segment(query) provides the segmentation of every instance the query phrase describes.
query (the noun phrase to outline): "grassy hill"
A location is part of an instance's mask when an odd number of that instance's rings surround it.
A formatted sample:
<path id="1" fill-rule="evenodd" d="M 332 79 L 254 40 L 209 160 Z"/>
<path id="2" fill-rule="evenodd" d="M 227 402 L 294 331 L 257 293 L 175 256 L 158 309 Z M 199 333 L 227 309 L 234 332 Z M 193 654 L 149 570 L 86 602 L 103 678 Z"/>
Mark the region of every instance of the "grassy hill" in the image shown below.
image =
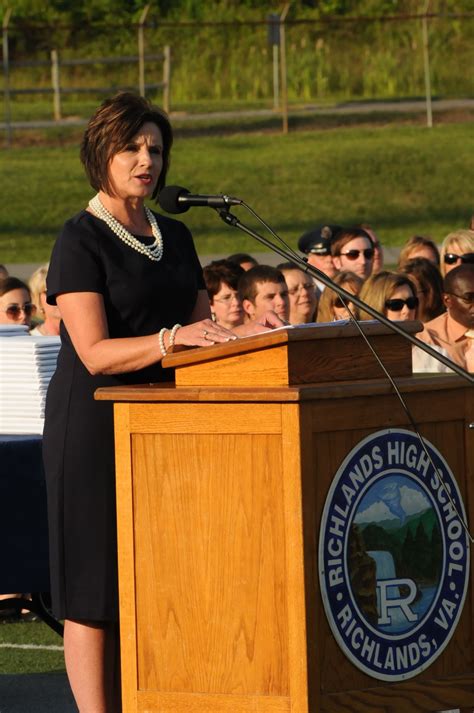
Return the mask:
<path id="1" fill-rule="evenodd" d="M 193 192 L 212 193 L 224 192 L 244 199 L 284 238 L 294 247 L 299 236 L 313 225 L 325 221 L 342 224 L 365 222 L 372 224 L 386 245 L 400 245 L 413 234 L 431 235 L 438 243 L 453 229 L 467 226 L 474 207 L 472 200 L 473 169 L 474 135 L 471 123 L 439 125 L 430 130 L 418 126 L 342 128 L 323 131 L 299 131 L 284 135 L 277 133 L 253 133 L 183 138 L 178 138 L 175 144 L 168 183 L 186 186 Z M 47 260 L 54 240 L 64 221 L 83 207 L 92 194 L 79 163 L 77 146 L 61 145 L 58 139 L 57 146 L 22 146 L 0 153 L 0 171 L 2 175 L 2 210 L 0 214 L 0 262 L 26 262 Z M 256 243 L 224 225 L 211 209 L 195 209 L 182 217 L 192 230 L 200 253 L 222 253 L 256 249 Z M 238 216 L 250 225 L 256 224 L 239 208 Z"/>

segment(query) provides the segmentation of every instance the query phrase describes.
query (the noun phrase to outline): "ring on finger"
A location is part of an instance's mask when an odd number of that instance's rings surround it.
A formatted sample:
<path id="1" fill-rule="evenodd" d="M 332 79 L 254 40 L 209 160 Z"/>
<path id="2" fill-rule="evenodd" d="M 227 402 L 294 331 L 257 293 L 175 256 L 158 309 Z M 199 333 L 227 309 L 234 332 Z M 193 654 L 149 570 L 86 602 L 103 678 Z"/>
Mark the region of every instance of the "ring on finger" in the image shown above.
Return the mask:
<path id="1" fill-rule="evenodd" d="M 203 331 L 203 336 L 206 340 L 208 333 L 208 332 L 205 328 Z"/>

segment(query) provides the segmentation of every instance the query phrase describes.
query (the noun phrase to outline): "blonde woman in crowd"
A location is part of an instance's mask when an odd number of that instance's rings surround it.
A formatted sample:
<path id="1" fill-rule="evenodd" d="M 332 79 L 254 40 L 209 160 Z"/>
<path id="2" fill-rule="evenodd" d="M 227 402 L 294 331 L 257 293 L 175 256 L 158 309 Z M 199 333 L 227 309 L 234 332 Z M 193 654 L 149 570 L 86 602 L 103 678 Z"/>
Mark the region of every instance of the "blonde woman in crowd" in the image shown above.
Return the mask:
<path id="1" fill-rule="evenodd" d="M 320 299 L 317 315 L 317 322 L 326 323 L 350 318 L 350 314 L 344 305 L 341 299 L 334 290 L 327 288 L 324 291 Z M 333 282 L 337 285 L 357 296 L 359 294 L 363 284 L 363 280 L 357 275 L 350 271 L 341 271 L 333 278 Z M 352 302 L 347 302 L 348 307 L 357 319 L 357 312 L 355 306 Z"/>
<path id="2" fill-rule="evenodd" d="M 459 230 L 449 233 L 444 240 L 441 247 L 440 256 L 441 262 L 440 267 L 442 276 L 445 277 L 450 270 L 464 263 L 474 263 L 474 230 L 464 229 Z"/>
<path id="3" fill-rule="evenodd" d="M 29 285 L 31 292 L 32 301 L 36 307 L 36 315 L 40 318 L 35 328 L 29 333 L 35 336 L 55 336 L 59 335 L 61 317 L 60 316 L 59 308 L 48 304 L 46 300 L 46 279 L 49 265 L 46 264 L 39 267 L 31 276 L 29 281 Z"/>
<path id="4" fill-rule="evenodd" d="M 416 292 L 416 287 L 407 275 L 386 271 L 381 271 L 368 279 L 363 285 L 359 295 L 360 299 L 392 321 L 416 320 L 419 301 Z M 361 310 L 360 320 L 374 319 L 367 312 Z"/>
<path id="5" fill-rule="evenodd" d="M 433 264 L 439 268 L 440 262 L 440 256 L 438 248 L 431 238 L 417 235 L 415 235 L 408 240 L 402 248 L 399 256 L 398 267 L 400 268 L 407 262 L 415 258 L 424 258 L 428 260 Z"/>

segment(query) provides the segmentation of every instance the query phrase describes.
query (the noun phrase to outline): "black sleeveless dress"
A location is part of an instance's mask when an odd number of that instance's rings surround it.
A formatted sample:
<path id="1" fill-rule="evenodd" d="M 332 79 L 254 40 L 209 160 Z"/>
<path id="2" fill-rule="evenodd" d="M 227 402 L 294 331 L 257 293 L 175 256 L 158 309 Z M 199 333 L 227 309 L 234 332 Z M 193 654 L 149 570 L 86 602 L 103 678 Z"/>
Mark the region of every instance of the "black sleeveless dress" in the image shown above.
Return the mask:
<path id="1" fill-rule="evenodd" d="M 173 374 L 156 364 L 139 371 L 115 375 L 91 375 L 77 356 L 64 324 L 61 324 L 61 348 L 56 372 L 51 380 L 47 396 L 43 445 L 43 457 L 47 482 L 51 581 L 53 611 L 58 618 L 115 622 L 118 616 L 115 491 L 113 418 L 111 403 L 94 401 L 94 392 L 98 387 L 159 382 L 173 379 Z M 103 296 L 110 338 L 155 335 L 161 328 L 188 322 L 196 301 L 198 290 L 205 289 L 202 272 L 190 232 L 181 222 L 156 215 L 163 238 L 164 248 L 162 260 L 156 263 L 123 243 L 105 223 L 88 212 L 83 211 L 66 223 L 53 249 L 47 280 L 48 302 L 55 305 L 57 294 L 64 292 L 96 292 Z"/>

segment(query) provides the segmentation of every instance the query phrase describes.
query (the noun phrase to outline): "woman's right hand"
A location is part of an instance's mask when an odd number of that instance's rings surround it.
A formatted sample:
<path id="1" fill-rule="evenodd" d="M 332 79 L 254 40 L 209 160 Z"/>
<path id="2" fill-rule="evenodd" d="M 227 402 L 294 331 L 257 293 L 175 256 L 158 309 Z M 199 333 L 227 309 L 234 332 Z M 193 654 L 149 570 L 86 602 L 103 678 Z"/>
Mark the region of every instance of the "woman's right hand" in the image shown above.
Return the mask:
<path id="1" fill-rule="evenodd" d="M 187 346 L 208 346 L 219 343 L 223 343 L 237 339 L 236 335 L 227 329 L 219 325 L 208 318 L 179 328 L 176 333 L 174 343 L 177 347 L 178 345 Z"/>

